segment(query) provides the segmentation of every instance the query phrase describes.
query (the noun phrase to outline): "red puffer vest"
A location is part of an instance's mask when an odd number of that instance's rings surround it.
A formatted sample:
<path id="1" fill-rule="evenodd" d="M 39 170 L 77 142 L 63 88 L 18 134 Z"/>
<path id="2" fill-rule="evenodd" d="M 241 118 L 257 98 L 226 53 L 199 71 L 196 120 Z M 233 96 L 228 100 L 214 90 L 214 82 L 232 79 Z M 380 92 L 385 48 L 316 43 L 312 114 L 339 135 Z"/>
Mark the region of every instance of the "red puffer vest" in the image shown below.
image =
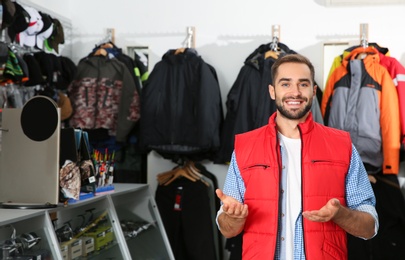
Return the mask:
<path id="1" fill-rule="evenodd" d="M 275 122 L 276 112 L 270 117 L 268 125 L 246 133 L 237 135 L 235 141 L 235 151 L 237 163 L 246 187 L 245 202 L 249 207 L 249 214 L 244 228 L 243 243 L 243 259 L 274 259 L 276 245 L 279 209 L 279 187 L 281 171 L 281 162 L 280 149 Z M 313 121 L 311 112 L 305 122 L 299 125 L 302 143 L 302 211 L 320 209 L 332 198 L 338 198 L 342 205 L 346 206 L 345 193 L 345 180 L 349 168 L 352 150 L 351 140 L 349 134 L 343 131 L 326 127 Z M 347 259 L 347 240 L 345 231 L 331 221 L 324 223 L 312 222 L 303 218 L 304 242 L 305 255 L 307 260 Z"/>

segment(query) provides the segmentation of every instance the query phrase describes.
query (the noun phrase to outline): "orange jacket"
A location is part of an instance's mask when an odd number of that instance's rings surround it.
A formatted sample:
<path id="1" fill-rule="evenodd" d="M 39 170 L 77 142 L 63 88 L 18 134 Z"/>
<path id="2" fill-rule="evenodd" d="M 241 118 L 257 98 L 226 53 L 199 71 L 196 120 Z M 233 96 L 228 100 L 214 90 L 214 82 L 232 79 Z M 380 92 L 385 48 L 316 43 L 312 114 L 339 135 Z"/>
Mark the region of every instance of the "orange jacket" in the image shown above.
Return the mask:
<path id="1" fill-rule="evenodd" d="M 400 121 L 398 96 L 396 88 L 392 79 L 386 68 L 381 65 L 378 51 L 372 47 L 365 48 L 359 47 L 350 52 L 343 60 L 341 66 L 337 68 L 332 72 L 324 90 L 321 108 L 324 119 L 325 125 L 344 130 L 350 133 L 354 144 L 367 168 L 370 173 L 372 167 L 376 172 L 382 169 L 383 173 L 388 174 L 397 174 L 399 170 L 400 128 Z M 368 53 L 364 59 L 360 60 L 358 58 L 361 53 Z"/>

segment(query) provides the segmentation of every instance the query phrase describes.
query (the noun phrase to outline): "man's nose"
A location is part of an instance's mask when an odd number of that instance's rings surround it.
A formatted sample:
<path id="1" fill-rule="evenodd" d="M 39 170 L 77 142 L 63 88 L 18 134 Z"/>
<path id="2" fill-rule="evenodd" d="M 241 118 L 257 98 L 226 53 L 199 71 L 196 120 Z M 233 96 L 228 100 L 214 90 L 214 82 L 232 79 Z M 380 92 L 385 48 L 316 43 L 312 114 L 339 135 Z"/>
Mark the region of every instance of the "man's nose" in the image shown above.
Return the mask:
<path id="1" fill-rule="evenodd" d="M 292 92 L 297 94 L 301 94 L 301 91 L 300 84 L 293 84 L 291 90 Z"/>

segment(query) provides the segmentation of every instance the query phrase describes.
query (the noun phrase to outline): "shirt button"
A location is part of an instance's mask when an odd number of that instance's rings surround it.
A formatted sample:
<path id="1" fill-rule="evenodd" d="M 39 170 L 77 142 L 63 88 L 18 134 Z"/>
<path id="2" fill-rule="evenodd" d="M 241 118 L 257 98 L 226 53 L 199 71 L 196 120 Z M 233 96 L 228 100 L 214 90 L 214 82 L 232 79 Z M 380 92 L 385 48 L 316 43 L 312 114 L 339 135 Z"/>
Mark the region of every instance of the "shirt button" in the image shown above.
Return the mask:
<path id="1" fill-rule="evenodd" d="M 283 164 L 282 169 L 285 169 L 285 165 L 284 166 Z"/>
<path id="2" fill-rule="evenodd" d="M 281 240 L 284 241 L 285 240 L 284 237 L 281 237 Z"/>
<path id="3" fill-rule="evenodd" d="M 284 215 L 286 214 L 282 213 L 282 217 L 286 216 Z"/>
<path id="4" fill-rule="evenodd" d="M 281 193 L 284 193 L 284 190 L 282 188 Z"/>

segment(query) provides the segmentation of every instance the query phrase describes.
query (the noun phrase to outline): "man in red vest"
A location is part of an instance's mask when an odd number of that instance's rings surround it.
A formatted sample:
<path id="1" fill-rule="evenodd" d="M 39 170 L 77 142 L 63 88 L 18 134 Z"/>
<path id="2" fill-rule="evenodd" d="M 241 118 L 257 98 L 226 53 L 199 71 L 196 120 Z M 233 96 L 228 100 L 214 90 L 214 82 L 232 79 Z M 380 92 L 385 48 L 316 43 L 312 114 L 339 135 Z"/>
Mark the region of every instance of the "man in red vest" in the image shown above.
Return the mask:
<path id="1" fill-rule="evenodd" d="M 269 85 L 269 94 L 276 104 L 277 110 L 269 119 L 269 125 L 235 136 L 235 146 L 223 191 L 218 189 L 216 193 L 222 204 L 217 216 L 217 223 L 222 234 L 228 239 L 243 232 L 243 244 L 242 253 L 243 259 L 307 259 L 312 260 L 347 259 L 347 233 L 365 239 L 370 239 L 376 235 L 378 228 L 378 217 L 375 207 L 375 197 L 365 169 L 358 153 L 347 132 L 327 127 L 315 122 L 310 111 L 317 87 L 314 83 L 314 67 L 308 59 L 298 54 L 289 54 L 278 59 L 272 68 L 273 85 Z"/>

